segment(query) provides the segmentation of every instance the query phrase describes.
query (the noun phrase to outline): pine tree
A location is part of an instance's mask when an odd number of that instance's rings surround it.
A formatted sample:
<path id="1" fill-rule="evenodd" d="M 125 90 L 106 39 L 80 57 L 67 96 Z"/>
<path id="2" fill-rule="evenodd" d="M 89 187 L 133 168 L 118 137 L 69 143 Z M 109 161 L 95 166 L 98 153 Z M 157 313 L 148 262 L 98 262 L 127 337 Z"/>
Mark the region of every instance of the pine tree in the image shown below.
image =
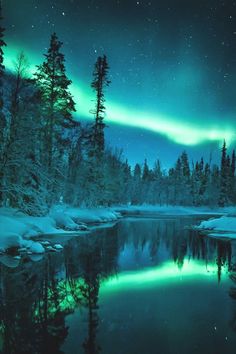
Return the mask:
<path id="1" fill-rule="evenodd" d="M 99 56 L 95 64 L 95 67 L 93 75 L 94 78 L 91 85 L 96 94 L 96 98 L 95 109 L 91 111 L 95 117 L 95 122 L 93 128 L 93 146 L 98 156 L 104 152 L 105 145 L 104 134 L 105 123 L 104 122 L 104 117 L 106 109 L 105 106 L 105 97 L 104 93 L 105 87 L 109 86 L 110 82 L 108 79 L 108 72 L 109 68 L 106 55 L 102 57 Z"/>
<path id="2" fill-rule="evenodd" d="M 131 181 L 131 168 L 129 164 L 127 158 L 125 162 L 125 163 L 122 164 L 122 183 L 123 195 L 123 199 L 125 203 L 130 203 Z"/>
<path id="3" fill-rule="evenodd" d="M 174 187 L 173 185 L 174 191 L 174 205 L 178 204 L 182 204 L 180 203 L 182 196 L 182 165 L 181 158 L 178 158 L 176 164 L 175 163 L 174 176 Z"/>
<path id="4" fill-rule="evenodd" d="M 134 179 L 140 181 L 141 179 L 141 168 L 140 164 L 136 164 L 134 170 Z"/>
<path id="5" fill-rule="evenodd" d="M 140 203 L 141 191 L 141 183 L 142 173 L 140 164 L 137 163 L 135 166 L 133 174 L 132 192 L 131 195 L 132 195 L 131 199 L 131 203 L 134 205 L 136 205 Z"/>
<path id="6" fill-rule="evenodd" d="M 45 208 L 45 196 L 42 172 L 39 162 L 40 140 L 40 103 L 38 91 L 32 81 L 28 77 L 27 68 L 28 70 L 28 62 L 24 54 L 20 52 L 15 63 L 15 67 L 14 76 L 12 76 L 11 91 L 9 106 L 9 132 L 4 155 L 4 163 L 5 199 L 8 199 L 12 207 L 16 207 L 30 214 L 34 214 L 38 215 L 47 212 Z"/>
<path id="7" fill-rule="evenodd" d="M 2 190 L 3 186 L 2 187 L 3 179 L 3 158 L 5 146 L 5 137 L 6 119 L 3 110 L 3 104 L 4 106 L 3 97 L 3 80 L 4 70 L 5 68 L 3 64 L 4 58 L 4 54 L 3 50 L 6 45 L 5 41 L 4 40 L 4 33 L 5 29 L 0 25 L 0 203 L 2 202 L 3 198 Z M 0 1 L 0 21 L 2 21 L 2 5 Z"/>
<path id="8" fill-rule="evenodd" d="M 4 40 L 4 34 L 5 30 L 0 24 L 0 111 L 2 114 L 3 104 L 3 83 L 2 79 L 4 74 L 5 67 L 3 63 L 4 61 L 4 51 L 3 51 L 6 44 Z M 0 1 L 0 21 L 4 20 L 3 19 L 2 14 L 2 5 Z"/>
<path id="9" fill-rule="evenodd" d="M 105 125 L 104 120 L 106 108 L 105 107 L 105 88 L 111 83 L 108 79 L 108 72 L 109 68 L 105 54 L 103 57 L 98 57 L 96 62 L 93 74 L 93 79 L 91 86 L 96 93 L 95 108 L 91 112 L 94 116 L 95 120 L 93 125 L 87 138 L 87 183 L 89 188 L 87 188 L 88 194 L 88 204 L 92 205 L 96 204 L 101 205 L 107 204 L 108 199 L 111 199 L 107 196 L 110 194 L 111 186 L 105 173 L 106 168 L 109 168 L 109 161 L 107 165 L 105 160 L 108 156 L 110 161 L 110 156 L 105 153 L 105 144 L 104 131 Z M 107 185 L 109 190 L 105 190 Z"/>
<path id="10" fill-rule="evenodd" d="M 150 171 L 147 163 L 147 159 L 145 159 L 144 164 L 142 176 L 142 181 L 144 182 L 148 182 L 150 179 Z"/>
<path id="11" fill-rule="evenodd" d="M 61 51 L 62 43 L 58 39 L 56 33 L 52 33 L 49 49 L 45 55 L 45 60 L 41 65 L 37 66 L 37 71 L 35 74 L 35 81 L 40 90 L 42 105 L 42 134 L 41 138 L 42 142 L 42 147 L 41 162 L 48 176 L 47 190 L 49 191 L 48 196 L 48 203 L 49 205 L 59 200 L 65 188 L 68 164 L 70 139 L 68 138 L 70 131 L 74 128 L 76 124 L 73 119 L 72 115 L 75 110 L 75 103 L 69 89 L 71 82 L 67 77 L 65 66 L 65 58 Z"/>
<path id="12" fill-rule="evenodd" d="M 229 174 L 229 189 L 228 194 L 230 201 L 234 204 L 236 201 L 236 197 L 235 192 L 236 194 L 235 174 L 236 162 L 235 150 L 233 150 L 231 160 L 231 164 L 229 168 L 230 169 Z"/>
<path id="13" fill-rule="evenodd" d="M 220 191 L 219 202 L 219 206 L 224 207 L 228 202 L 227 192 L 228 190 L 228 166 L 229 162 L 227 158 L 227 151 L 226 142 L 224 141 L 222 149 L 221 161 L 220 178 Z"/>
<path id="14" fill-rule="evenodd" d="M 209 192 L 209 205 L 214 206 L 216 206 L 217 205 L 219 201 L 220 187 L 220 171 L 218 166 L 217 165 L 213 165 L 211 171 L 210 181 Z"/>
<path id="15" fill-rule="evenodd" d="M 191 187 L 190 174 L 190 170 L 187 152 L 185 151 L 184 150 L 180 157 L 181 161 L 181 166 L 182 176 L 181 181 L 182 179 L 181 188 L 182 192 L 181 203 L 185 205 L 189 205 L 191 202 Z"/>
<path id="16" fill-rule="evenodd" d="M 64 55 L 60 51 L 63 43 L 58 40 L 56 33 L 53 33 L 51 37 L 49 49 L 45 55 L 45 60 L 42 65 L 37 66 L 37 71 L 35 74 L 35 79 L 41 91 L 43 106 L 43 114 L 44 118 L 43 127 L 43 135 L 46 159 L 44 160 L 50 174 L 52 172 L 54 155 L 54 152 L 57 151 L 61 158 L 65 146 L 67 142 L 65 130 L 74 127 L 74 122 L 72 117 L 72 113 L 75 112 L 75 103 L 69 90 L 71 82 L 66 76 L 65 61 Z"/>
<path id="17" fill-rule="evenodd" d="M 152 173 L 153 180 L 150 186 L 150 196 L 151 204 L 157 204 L 157 202 L 160 206 L 162 203 L 162 197 L 163 195 L 165 199 L 165 203 L 168 203 L 168 197 L 166 194 L 165 196 L 166 192 L 165 188 L 163 181 L 164 183 L 163 173 L 161 169 L 161 164 L 159 159 L 154 163 L 154 167 Z"/>
<path id="18" fill-rule="evenodd" d="M 188 155 L 187 155 L 186 151 L 183 151 L 182 155 L 181 156 L 181 162 L 182 172 L 183 176 L 187 179 L 189 179 L 190 175 L 190 171 L 188 159 Z"/>

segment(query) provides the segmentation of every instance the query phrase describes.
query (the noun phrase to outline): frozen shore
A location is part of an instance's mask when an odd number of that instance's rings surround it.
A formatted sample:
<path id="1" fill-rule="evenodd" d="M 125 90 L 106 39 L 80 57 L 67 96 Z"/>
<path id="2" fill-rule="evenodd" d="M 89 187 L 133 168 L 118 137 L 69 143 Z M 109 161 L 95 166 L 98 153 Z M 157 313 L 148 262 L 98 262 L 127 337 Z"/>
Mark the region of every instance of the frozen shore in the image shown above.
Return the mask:
<path id="1" fill-rule="evenodd" d="M 70 233 L 87 231 L 90 224 L 97 224 L 116 221 L 121 217 L 120 213 L 110 209 L 101 208 L 95 209 L 85 209 L 73 208 L 62 205 L 57 205 L 52 208 L 48 216 L 42 217 L 35 217 L 26 215 L 16 209 L 8 208 L 0 208 L 0 252 L 4 252 L 9 249 L 14 248 L 26 248 L 28 252 L 37 253 L 45 253 L 45 248 L 39 242 L 35 242 L 34 238 L 40 235 L 52 235 L 66 233 Z"/>
<path id="2" fill-rule="evenodd" d="M 209 236 L 223 238 L 227 238 L 236 239 L 236 214 L 232 215 L 234 214 L 226 216 L 222 216 L 218 218 L 214 218 L 206 221 L 202 221 L 199 226 L 196 227 L 196 229 L 203 231 L 208 233 Z"/>
<path id="3" fill-rule="evenodd" d="M 151 206 L 147 205 L 139 206 L 126 206 L 120 207 L 87 209 L 81 208 L 75 208 L 65 205 L 55 205 L 50 211 L 48 215 L 43 217 L 36 217 L 28 216 L 15 209 L 9 208 L 0 208 L 0 253 L 13 248 L 23 249 L 30 253 L 43 253 L 47 250 L 50 250 L 51 245 L 43 244 L 34 240 L 34 238 L 40 235 L 45 235 L 45 239 L 50 239 L 50 235 L 71 233 L 89 231 L 90 225 L 114 222 L 123 216 L 141 216 L 145 217 L 166 216 L 213 215 L 220 216 L 235 212 L 235 208 L 214 209 L 204 208 L 161 206 Z M 217 224 L 221 218 L 214 219 L 216 224 L 211 220 L 202 222 L 199 228 L 204 229 L 217 229 Z M 229 231 L 233 232 L 236 228 L 236 217 L 231 217 L 232 226 Z M 229 217 L 223 216 L 224 223 L 223 230 L 228 221 Z"/>

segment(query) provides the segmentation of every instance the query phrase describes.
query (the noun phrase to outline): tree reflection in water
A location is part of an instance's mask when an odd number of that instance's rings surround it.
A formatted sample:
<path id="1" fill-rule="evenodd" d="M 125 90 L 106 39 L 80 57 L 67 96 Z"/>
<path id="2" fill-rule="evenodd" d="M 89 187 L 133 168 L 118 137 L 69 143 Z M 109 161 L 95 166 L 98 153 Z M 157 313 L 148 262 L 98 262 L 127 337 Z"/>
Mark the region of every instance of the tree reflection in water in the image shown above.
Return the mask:
<path id="1" fill-rule="evenodd" d="M 79 309 L 85 309 L 87 314 L 87 333 L 83 341 L 83 346 L 77 350 L 86 354 L 97 354 L 102 352 L 102 345 L 97 338 L 99 330 L 99 292 L 102 282 L 120 271 L 120 264 L 118 260 L 127 248 L 131 250 L 128 257 L 133 257 L 134 264 L 140 263 L 140 267 L 157 267 L 166 252 L 180 270 L 185 262 L 191 259 L 204 260 L 206 266 L 213 260 L 216 266 L 217 272 L 216 280 L 220 281 L 223 267 L 231 272 L 231 280 L 236 283 L 236 270 L 232 264 L 232 247 L 231 242 L 212 239 L 199 235 L 196 231 L 184 228 L 190 221 L 178 219 L 162 220 L 134 221 L 125 220 L 111 228 L 95 231 L 91 234 L 70 239 L 65 246 L 63 252 L 54 254 L 47 254 L 40 262 L 33 263 L 24 258 L 18 268 L 8 268 L 4 265 L 0 265 L 0 347 L 1 353 L 8 354 L 55 354 L 63 353 L 62 346 L 69 333 L 69 329 L 66 323 L 66 317 Z M 236 287 L 231 287 L 230 296 L 236 300 Z M 236 331 L 236 315 L 231 324 Z"/>

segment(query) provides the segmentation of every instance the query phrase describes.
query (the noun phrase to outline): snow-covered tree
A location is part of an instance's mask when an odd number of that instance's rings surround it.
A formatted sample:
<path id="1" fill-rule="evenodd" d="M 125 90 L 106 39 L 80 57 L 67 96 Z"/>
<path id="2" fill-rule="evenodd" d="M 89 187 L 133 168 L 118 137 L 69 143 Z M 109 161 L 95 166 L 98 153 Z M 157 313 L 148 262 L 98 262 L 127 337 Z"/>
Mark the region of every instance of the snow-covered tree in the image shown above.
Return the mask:
<path id="1" fill-rule="evenodd" d="M 105 54 L 103 57 L 98 57 L 95 66 L 93 74 L 93 79 L 91 86 L 95 92 L 96 96 L 95 103 L 95 108 L 91 112 L 94 116 L 94 121 L 87 136 L 87 145 L 86 168 L 87 173 L 86 180 L 86 188 L 88 195 L 87 200 L 90 206 L 96 204 L 102 205 L 107 203 L 105 184 L 108 180 L 108 176 L 105 176 L 105 147 L 104 130 L 105 126 L 104 119 L 106 109 L 105 106 L 105 88 L 111 83 L 108 79 L 108 72 L 109 68 Z"/>
<path id="2" fill-rule="evenodd" d="M 90 113 L 94 114 L 95 120 L 93 127 L 92 143 L 97 155 L 103 154 L 105 148 L 104 129 L 105 128 L 104 117 L 106 109 L 105 106 L 105 96 L 104 92 L 106 87 L 110 85 L 110 81 L 108 78 L 108 74 L 109 68 L 106 55 L 102 56 L 104 57 L 99 56 L 95 64 L 93 75 L 93 80 L 91 86 L 95 92 L 96 96 L 95 104 L 95 108 Z"/>
<path id="3" fill-rule="evenodd" d="M 4 33 L 5 29 L 2 26 L 2 6 L 0 1 L 0 203 L 2 203 L 3 199 L 2 187 L 3 175 L 3 164 L 5 145 L 6 140 L 5 137 L 6 126 L 7 124 L 6 119 L 3 108 L 4 108 L 3 95 L 3 81 L 4 69 L 5 69 L 3 64 L 4 58 L 4 51 L 3 51 L 6 44 L 4 40 Z"/>
<path id="4" fill-rule="evenodd" d="M 41 93 L 42 107 L 42 133 L 43 149 L 42 162 L 47 172 L 50 176 L 52 183 L 49 183 L 48 188 L 50 192 L 51 203 L 58 199 L 60 192 L 60 180 L 64 178 L 65 159 L 69 157 L 67 149 L 69 144 L 68 137 L 68 130 L 72 129 L 75 125 L 72 115 L 75 110 L 75 103 L 69 90 L 71 82 L 67 77 L 66 73 L 64 56 L 61 52 L 62 43 L 58 39 L 56 33 L 52 33 L 49 49 L 45 55 L 45 60 L 42 64 L 38 66 L 35 75 L 35 81 L 39 88 Z"/>

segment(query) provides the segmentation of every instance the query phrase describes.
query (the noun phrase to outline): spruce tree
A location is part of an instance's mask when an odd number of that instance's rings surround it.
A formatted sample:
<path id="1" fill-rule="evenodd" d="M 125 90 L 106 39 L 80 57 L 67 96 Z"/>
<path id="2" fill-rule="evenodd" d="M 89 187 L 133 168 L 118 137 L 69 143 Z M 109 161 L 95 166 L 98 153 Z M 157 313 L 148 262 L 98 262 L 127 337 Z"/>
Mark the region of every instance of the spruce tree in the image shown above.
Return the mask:
<path id="1" fill-rule="evenodd" d="M 132 193 L 131 203 L 134 205 L 136 205 L 140 203 L 141 185 L 142 172 L 140 164 L 137 163 L 135 166 L 133 174 L 132 192 L 131 195 Z"/>
<path id="2" fill-rule="evenodd" d="M 4 51 L 3 51 L 6 44 L 4 40 L 4 36 L 5 28 L 3 28 L 0 24 L 0 111 L 2 114 L 3 104 L 3 78 L 5 67 L 3 63 L 4 61 Z M 0 21 L 2 22 L 3 19 L 2 14 L 2 5 L 0 0 Z"/>
<path id="3" fill-rule="evenodd" d="M 107 179 L 105 175 L 105 167 L 106 163 L 105 158 L 105 144 L 104 131 L 105 125 L 104 120 L 106 108 L 105 107 L 105 88 L 111 83 L 108 79 L 108 72 L 109 68 L 105 54 L 102 58 L 99 56 L 95 64 L 93 75 L 93 80 L 91 84 L 92 89 L 96 92 L 95 108 L 91 112 L 94 116 L 94 123 L 87 140 L 87 182 L 89 183 L 88 194 L 88 203 L 90 206 L 95 204 L 99 205 L 103 205 L 107 203 L 107 197 L 106 184 Z"/>
<path id="4" fill-rule="evenodd" d="M 104 127 L 105 129 L 104 117 L 106 109 L 105 106 L 105 97 L 104 93 L 105 87 L 109 86 L 110 82 L 108 79 L 108 74 L 109 68 L 106 55 L 102 57 L 99 56 L 95 64 L 93 76 L 93 80 L 91 86 L 96 94 L 96 98 L 95 109 L 91 111 L 95 117 L 95 122 L 93 128 L 93 147 L 98 155 L 103 154 L 105 145 L 104 134 Z"/>
<path id="5" fill-rule="evenodd" d="M 46 160 L 45 162 L 49 172 L 51 173 L 54 156 L 53 155 L 55 151 L 59 151 L 59 155 L 62 155 L 64 146 L 66 142 L 65 135 L 65 129 L 74 127 L 74 123 L 72 117 L 72 113 L 75 112 L 75 103 L 69 90 L 69 87 L 72 81 L 67 78 L 65 66 L 65 60 L 64 56 L 60 51 L 63 43 L 58 40 L 56 33 L 53 33 L 51 37 L 49 49 L 45 55 L 45 60 L 41 65 L 37 66 L 37 71 L 35 74 L 35 79 L 40 89 L 43 103 L 43 115 L 44 119 L 43 126 L 43 137 L 45 146 Z"/>
<path id="6" fill-rule="evenodd" d="M 181 159 L 182 173 L 185 178 L 189 179 L 190 175 L 190 170 L 189 165 L 188 156 L 186 152 L 187 151 L 183 151 L 182 156 L 181 154 Z"/>
<path id="7" fill-rule="evenodd" d="M 232 203 L 234 203 L 236 202 L 236 198 L 235 191 L 236 193 L 235 186 L 236 188 L 235 181 L 235 175 L 236 161 L 235 150 L 233 150 L 231 160 L 230 170 L 229 175 L 229 197 Z"/>
<path id="8" fill-rule="evenodd" d="M 159 159 L 155 162 L 153 170 L 153 182 L 154 180 L 152 191 L 151 189 L 152 200 L 152 204 L 156 204 L 157 202 L 160 206 L 161 204 L 161 197 L 166 190 L 166 188 L 165 189 L 162 187 L 167 187 L 164 185 L 163 181 L 164 183 L 163 173 L 161 169 L 161 164 Z M 168 197 L 169 196 L 165 195 L 166 201 L 165 199 L 166 205 L 168 202 Z"/>
<path id="9" fill-rule="evenodd" d="M 66 76 L 65 58 L 61 51 L 62 43 L 58 39 L 55 32 L 51 36 L 50 45 L 43 63 L 37 67 L 35 75 L 35 80 L 39 88 L 41 94 L 42 108 L 42 145 L 41 162 L 48 176 L 48 182 L 46 187 L 49 192 L 47 201 L 49 205 L 59 200 L 63 193 L 65 188 L 68 163 L 69 150 L 70 132 L 75 126 L 72 115 L 75 110 L 75 103 L 69 89 L 72 81 Z"/>
<path id="10" fill-rule="evenodd" d="M 224 141 L 222 149 L 221 161 L 220 176 L 220 191 L 219 202 L 219 206 L 223 207 L 227 204 L 228 200 L 227 196 L 228 184 L 228 167 L 227 167 L 229 163 L 227 156 L 227 151 L 226 142 Z"/>
<path id="11" fill-rule="evenodd" d="M 3 166 L 5 143 L 5 139 L 4 135 L 6 126 L 6 119 L 3 110 L 3 80 L 4 70 L 5 68 L 3 63 L 4 61 L 4 52 L 3 50 L 6 45 L 5 41 L 4 40 L 4 33 L 5 29 L 0 25 L 0 203 L 1 203 L 3 199 L 2 188 L 4 175 L 3 172 Z M 2 5 L 0 0 L 0 20 L 2 23 Z"/>
<path id="12" fill-rule="evenodd" d="M 174 205 L 178 204 L 182 204 L 180 203 L 182 196 L 182 165 L 181 158 L 178 158 L 176 164 L 175 163 L 174 176 L 174 187 L 173 185 L 174 191 Z"/>
<path id="13" fill-rule="evenodd" d="M 147 159 L 145 159 L 144 164 L 142 176 L 142 181 L 144 182 L 148 182 L 150 178 L 150 171 L 147 163 Z"/>

